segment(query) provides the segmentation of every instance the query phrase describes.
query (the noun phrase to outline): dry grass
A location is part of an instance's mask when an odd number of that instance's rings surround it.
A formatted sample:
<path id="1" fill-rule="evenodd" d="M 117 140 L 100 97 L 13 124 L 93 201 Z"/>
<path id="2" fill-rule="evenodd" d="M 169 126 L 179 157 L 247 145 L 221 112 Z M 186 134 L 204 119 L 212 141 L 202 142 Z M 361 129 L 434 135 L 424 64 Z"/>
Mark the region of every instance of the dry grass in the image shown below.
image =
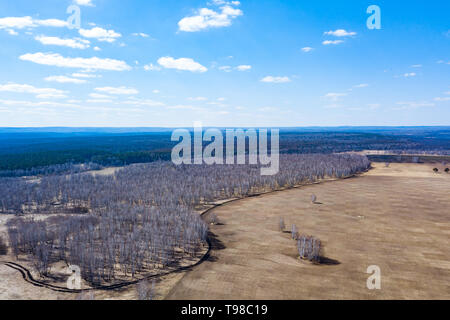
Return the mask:
<path id="1" fill-rule="evenodd" d="M 450 250 L 448 243 L 450 232 L 449 212 L 450 202 L 450 174 L 432 172 L 433 165 L 407 164 L 392 164 L 388 169 L 377 163 L 376 168 L 361 177 L 312 185 L 234 202 L 212 210 L 222 223 L 210 227 L 215 235 L 211 259 L 188 272 L 176 273 L 162 278 L 155 285 L 156 299 L 406 299 L 450 299 Z M 0 264 L 0 299 L 76 299 L 76 294 L 59 293 L 35 287 L 23 281 L 20 273 Z M 296 224 L 300 233 L 313 235 L 321 239 L 325 245 L 326 264 L 316 265 L 299 260 L 295 241 L 290 239 L 290 234 L 279 232 L 279 217 L 284 217 L 287 226 Z M 137 299 L 135 285 L 118 291 L 95 291 L 95 299 Z M 366 287 L 368 265 L 377 265 L 381 267 L 382 279 L 381 290 L 370 291 Z M 317 195 L 320 204 L 311 204 L 311 194 Z M 0 234 L 6 235 L 4 228 L 0 223 Z M 0 217 L 2 224 L 6 222 L 6 217 Z"/>
<path id="2" fill-rule="evenodd" d="M 450 299 L 450 250 L 448 243 L 450 232 L 449 212 L 450 202 L 450 175 L 432 173 L 433 165 L 407 164 L 392 164 L 388 169 L 382 164 L 376 164 L 376 168 L 361 177 L 313 185 L 231 203 L 213 210 L 223 224 L 211 227 L 218 240 L 211 261 L 206 262 L 184 276 L 167 296 L 171 299 Z M 288 233 L 279 233 L 278 226 L 280 216 L 284 218 L 288 226 L 295 223 L 301 233 L 313 235 L 321 239 L 325 245 L 326 265 L 314 265 L 298 260 L 295 244 Z M 381 290 L 370 290 L 366 289 L 367 269 L 371 265 L 378 265 L 381 269 Z M 313 192 L 322 204 L 311 204 L 310 197 Z"/>

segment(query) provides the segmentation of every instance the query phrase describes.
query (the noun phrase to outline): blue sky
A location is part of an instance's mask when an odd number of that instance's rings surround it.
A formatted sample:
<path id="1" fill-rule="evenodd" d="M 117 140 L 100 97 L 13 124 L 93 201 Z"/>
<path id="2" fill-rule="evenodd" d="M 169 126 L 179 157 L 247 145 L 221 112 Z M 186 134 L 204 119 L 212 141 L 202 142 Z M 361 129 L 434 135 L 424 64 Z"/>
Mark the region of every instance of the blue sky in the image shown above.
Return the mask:
<path id="1" fill-rule="evenodd" d="M 191 127 L 195 121 L 201 121 L 204 126 L 241 127 L 405 125 L 450 125 L 450 1 L 300 1 L 152 0 L 73 0 L 12 1 L 0 0 L 0 126 L 10 127 L 45 126 L 122 126 Z M 381 30 L 369 30 L 366 25 L 368 5 L 378 5 L 381 11 Z M 68 28 L 66 8 L 75 4 L 81 9 L 80 28 Z"/>

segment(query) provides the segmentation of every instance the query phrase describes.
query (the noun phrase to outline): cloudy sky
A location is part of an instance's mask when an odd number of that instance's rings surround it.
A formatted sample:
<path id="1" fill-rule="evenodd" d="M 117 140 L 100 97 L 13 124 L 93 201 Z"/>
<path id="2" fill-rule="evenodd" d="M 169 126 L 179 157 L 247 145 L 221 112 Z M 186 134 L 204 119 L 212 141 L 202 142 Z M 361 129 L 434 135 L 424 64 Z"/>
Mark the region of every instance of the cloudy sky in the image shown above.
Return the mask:
<path id="1" fill-rule="evenodd" d="M 129 126 L 187 127 L 200 120 L 205 126 L 255 126 L 420 125 L 450 125 L 450 1 L 290 1 L 246 0 L 238 1 L 216 0 L 18 0 L 12 1 L 0 0 L 0 126 Z M 377 4 L 381 10 L 381 29 L 370 30 L 366 25 L 368 5 Z M 79 29 L 76 18 L 77 6 L 80 12 Z"/>

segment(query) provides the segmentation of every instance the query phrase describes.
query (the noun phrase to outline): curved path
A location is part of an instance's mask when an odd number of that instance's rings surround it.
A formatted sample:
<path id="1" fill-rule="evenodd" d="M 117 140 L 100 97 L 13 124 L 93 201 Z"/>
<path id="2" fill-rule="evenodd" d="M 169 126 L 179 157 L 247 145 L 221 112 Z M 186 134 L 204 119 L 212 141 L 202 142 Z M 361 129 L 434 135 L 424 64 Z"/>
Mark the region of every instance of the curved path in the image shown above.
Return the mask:
<path id="1" fill-rule="evenodd" d="M 429 165 L 393 164 L 389 169 L 380 164 L 373 170 L 357 178 L 311 185 L 229 203 L 211 210 L 219 217 L 221 224 L 211 228 L 213 234 L 211 256 L 207 261 L 188 272 L 172 289 L 165 298 L 172 299 L 437 299 L 450 298 L 450 250 L 448 243 L 450 232 L 450 195 L 450 175 L 433 173 Z M 325 259 L 323 265 L 314 265 L 298 260 L 295 241 L 291 240 L 289 233 L 282 233 L 277 230 L 280 216 L 284 218 L 289 230 L 293 222 L 302 233 L 317 236 L 325 243 Z M 381 290 L 368 290 L 366 284 L 368 276 L 367 267 L 375 264 L 381 268 Z M 312 193 L 316 194 L 320 203 L 311 205 L 309 198 Z"/>

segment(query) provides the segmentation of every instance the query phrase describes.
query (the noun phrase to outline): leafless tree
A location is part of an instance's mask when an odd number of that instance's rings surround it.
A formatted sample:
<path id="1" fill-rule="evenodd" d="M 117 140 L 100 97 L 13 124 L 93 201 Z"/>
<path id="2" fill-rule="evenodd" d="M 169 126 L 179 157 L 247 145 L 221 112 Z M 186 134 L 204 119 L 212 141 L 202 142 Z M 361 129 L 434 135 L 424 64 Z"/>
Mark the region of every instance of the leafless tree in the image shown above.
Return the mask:
<path id="1" fill-rule="evenodd" d="M 20 214 L 25 213 L 25 217 L 11 218 L 8 223 L 9 244 L 15 257 L 23 254 L 31 258 L 37 271 L 43 275 L 50 273 L 52 263 L 59 261 L 80 266 L 83 279 L 93 284 L 112 282 L 119 278 L 127 277 L 138 278 L 140 274 L 154 268 L 164 268 L 188 256 L 195 256 L 206 242 L 208 226 L 195 211 L 198 207 L 215 201 L 245 196 L 315 181 L 326 176 L 340 178 L 365 170 L 371 165 L 365 156 L 345 154 L 339 155 L 281 155 L 280 160 L 280 172 L 273 176 L 261 176 L 259 165 L 214 165 L 176 166 L 170 162 L 158 162 L 147 164 L 130 165 L 119 170 L 113 175 L 103 176 L 80 172 L 69 174 L 51 174 L 42 176 L 38 181 L 21 178 L 0 178 L 1 209 L 3 213 Z M 31 219 L 33 213 L 55 213 L 43 222 Z M 292 239 L 297 237 L 295 228 Z"/>
<path id="2" fill-rule="evenodd" d="M 311 203 L 315 204 L 317 200 L 317 198 L 315 194 L 312 194 L 311 197 Z"/>
<path id="3" fill-rule="evenodd" d="M 322 248 L 320 240 L 316 238 L 308 236 L 303 236 L 303 235 L 298 237 L 297 242 L 297 247 L 299 254 L 300 258 L 315 262 L 319 262 L 320 260 L 321 252 Z"/>
<path id="4" fill-rule="evenodd" d="M 284 232 L 286 228 L 286 227 L 285 223 L 284 218 L 280 218 L 279 221 L 279 230 L 282 232 Z"/>
<path id="5" fill-rule="evenodd" d="M 291 228 L 291 235 L 292 239 L 296 240 L 298 236 L 298 230 L 295 224 L 293 224 Z"/>
<path id="6" fill-rule="evenodd" d="M 210 216 L 209 221 L 211 225 L 217 225 L 219 222 L 219 220 L 216 214 L 212 213 Z"/>

